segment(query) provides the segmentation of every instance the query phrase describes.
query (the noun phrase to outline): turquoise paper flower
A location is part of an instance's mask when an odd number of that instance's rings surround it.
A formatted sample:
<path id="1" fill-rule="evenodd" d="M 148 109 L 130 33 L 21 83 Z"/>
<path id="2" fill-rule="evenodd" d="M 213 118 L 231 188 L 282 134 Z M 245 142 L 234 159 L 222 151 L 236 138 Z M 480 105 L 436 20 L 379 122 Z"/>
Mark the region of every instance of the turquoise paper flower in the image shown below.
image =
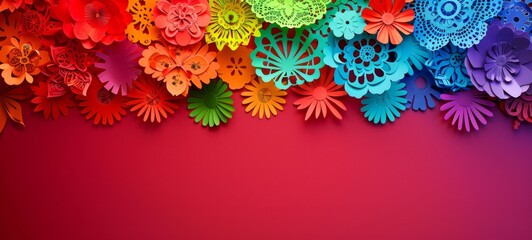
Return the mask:
<path id="1" fill-rule="evenodd" d="M 334 36 L 338 37 L 342 37 L 348 40 L 352 39 L 356 34 L 360 34 L 364 32 L 364 28 L 366 25 L 365 20 L 361 17 L 361 13 L 354 10 L 348 10 L 348 11 L 336 13 L 329 26 Z"/>
<path id="2" fill-rule="evenodd" d="M 360 15 L 363 8 L 367 7 L 367 2 L 363 1 L 338 0 L 327 5 L 327 11 L 323 18 L 317 20 L 315 24 L 309 25 L 312 30 L 320 34 L 324 37 L 328 36 L 331 30 L 330 25 L 335 17 L 338 13 L 342 13 L 348 11 L 354 11 Z M 365 26 L 363 18 L 362 20 Z"/>
<path id="3" fill-rule="evenodd" d="M 421 46 L 417 40 L 412 35 L 407 35 L 399 45 L 395 46 L 396 47 L 392 50 L 398 55 L 399 59 L 398 60 L 404 64 L 407 68 L 407 73 L 410 75 L 414 74 L 414 70 L 420 70 L 424 68 L 426 61 L 431 57 L 431 52 L 425 48 Z"/>
<path id="4" fill-rule="evenodd" d="M 393 82 L 389 90 L 381 94 L 368 94 L 361 102 L 363 106 L 360 110 L 364 113 L 364 117 L 375 124 L 384 124 L 389 121 L 394 122 L 396 118 L 400 117 L 400 112 L 406 109 L 407 100 L 405 97 L 408 91 L 404 90 L 405 84 L 403 83 Z"/>
<path id="5" fill-rule="evenodd" d="M 448 45 L 432 53 L 431 58 L 427 62 L 427 66 L 435 78 L 437 86 L 455 91 L 466 89 L 472 85 L 464 63 L 464 60 L 467 55 L 467 49 L 461 49 L 452 45 Z"/>

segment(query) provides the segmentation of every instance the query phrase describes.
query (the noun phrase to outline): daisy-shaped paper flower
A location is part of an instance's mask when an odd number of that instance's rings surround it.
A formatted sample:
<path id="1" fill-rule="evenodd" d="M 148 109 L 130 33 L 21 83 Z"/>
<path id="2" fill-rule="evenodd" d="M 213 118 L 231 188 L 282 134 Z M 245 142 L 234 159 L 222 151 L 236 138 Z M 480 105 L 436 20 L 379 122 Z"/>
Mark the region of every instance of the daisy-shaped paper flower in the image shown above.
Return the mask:
<path id="1" fill-rule="evenodd" d="M 405 0 L 369 0 L 369 8 L 365 8 L 362 12 L 362 17 L 365 19 L 367 24 L 364 30 L 371 34 L 377 33 L 377 40 L 382 43 L 386 44 L 389 42 L 395 45 L 399 44 L 404 39 L 400 34 L 409 35 L 414 31 L 414 26 L 410 23 L 414 18 L 414 11 L 410 9 L 403 10 L 405 6 Z"/>
<path id="2" fill-rule="evenodd" d="M 436 86 L 434 78 L 428 70 L 424 69 L 416 72 L 414 74 L 402 80 L 402 82 L 406 84 L 407 98 L 408 102 L 406 106 L 407 108 L 411 108 L 415 111 L 425 111 L 429 108 L 431 109 L 435 107 L 435 100 L 440 98 L 441 91 Z"/>
<path id="3" fill-rule="evenodd" d="M 331 24 L 335 18 L 337 14 L 344 13 L 348 11 L 353 11 L 358 13 L 359 18 L 363 8 L 367 7 L 367 1 L 358 1 L 336 0 L 338 1 L 333 1 L 327 4 L 327 10 L 323 18 L 319 18 L 315 24 L 308 25 L 312 30 L 320 34 L 324 37 L 328 36 L 331 29 Z M 363 28 L 366 24 L 364 22 L 363 25 L 359 25 Z M 352 27 L 359 27 L 357 26 L 349 26 Z"/>
<path id="4" fill-rule="evenodd" d="M 159 0 L 156 5 L 154 12 L 155 20 L 155 26 L 161 30 L 161 33 L 164 39 L 173 45 L 186 46 L 199 42 L 204 37 L 205 29 L 209 24 L 210 20 L 210 14 L 208 0 Z"/>
<path id="5" fill-rule="evenodd" d="M 34 0 L 3 0 L 0 4 L 0 12 L 9 9 L 10 12 L 14 12 L 15 10 L 20 8 L 26 5 L 27 4 L 33 4 L 34 2 Z"/>
<path id="6" fill-rule="evenodd" d="M 77 95 L 77 99 L 80 101 L 79 105 L 82 109 L 80 114 L 86 115 L 86 119 L 88 120 L 93 118 L 93 122 L 96 126 L 100 124 L 107 125 L 113 125 L 115 121 L 119 122 L 126 113 L 126 98 L 120 95 L 116 95 L 106 89 L 100 81 L 93 81 L 89 88 L 86 96 Z"/>
<path id="7" fill-rule="evenodd" d="M 255 38 L 256 48 L 251 54 L 252 64 L 256 69 L 256 74 L 262 78 L 264 82 L 274 81 L 277 87 L 284 90 L 294 85 L 298 85 L 318 79 L 320 75 L 319 69 L 324 65 L 322 60 L 323 56 L 322 50 L 326 44 L 319 35 L 306 28 L 301 28 L 290 30 L 286 28 L 277 28 L 272 24 L 266 29 L 261 31 L 261 37 Z"/>
<path id="8" fill-rule="evenodd" d="M 156 121 L 160 123 L 163 118 L 167 118 L 169 114 L 174 114 L 174 110 L 178 110 L 178 105 L 174 103 L 175 97 L 172 97 L 170 93 L 166 89 L 165 85 L 161 82 L 157 81 L 146 76 L 141 76 L 138 80 L 134 82 L 134 86 L 128 95 L 129 100 L 125 103 L 130 106 L 132 112 L 138 111 L 137 117 L 143 117 L 144 122 L 150 121 L 152 123 Z"/>
<path id="9" fill-rule="evenodd" d="M 356 35 L 354 34 L 359 34 L 363 32 L 366 25 L 363 18 L 362 18 L 360 13 L 355 10 L 348 10 L 343 12 L 337 12 L 329 25 L 332 32 L 336 37 L 342 37 L 348 40 L 352 39 Z"/>
<path id="10" fill-rule="evenodd" d="M 395 82 L 391 84 L 390 89 L 381 94 L 367 94 L 365 98 L 363 98 L 361 102 L 363 106 L 360 110 L 364 113 L 364 117 L 375 124 L 385 124 L 389 121 L 394 122 L 396 118 L 400 117 L 400 112 L 406 109 L 407 100 L 405 97 L 407 93 L 404 89 L 405 83 Z"/>
<path id="11" fill-rule="evenodd" d="M 122 96 L 127 95 L 127 90 L 131 87 L 132 83 L 138 76 L 142 72 L 136 68 L 138 65 L 138 61 L 141 57 L 142 49 L 137 45 L 126 40 L 104 48 L 102 52 L 97 53 L 97 56 L 103 60 L 103 62 L 96 63 L 95 67 L 102 69 L 104 71 L 98 75 L 101 82 L 105 84 L 105 88 L 109 90 L 114 94 L 118 94 L 119 90 Z"/>
<path id="12" fill-rule="evenodd" d="M 254 80 L 249 84 L 245 86 L 246 91 L 242 92 L 241 95 L 246 98 L 242 102 L 242 104 L 247 105 L 245 111 L 249 113 L 249 111 L 254 118 L 258 113 L 259 119 L 263 119 L 263 117 L 270 118 L 272 114 L 276 116 L 278 112 L 283 110 L 283 105 L 287 102 L 283 97 L 287 95 L 286 91 L 281 90 L 276 87 L 273 82 L 265 82 L 258 80 Z"/>
<path id="13" fill-rule="evenodd" d="M 464 63 L 464 60 L 467 55 L 467 49 L 462 49 L 450 44 L 436 51 L 432 52 L 431 57 L 427 62 L 427 65 L 436 80 L 436 84 L 441 88 L 446 88 L 455 91 L 463 90 L 472 85 Z"/>
<path id="14" fill-rule="evenodd" d="M 156 5 L 157 0 L 144 0 L 142 1 L 129 1 L 128 6 L 128 10 L 132 15 L 133 19 L 131 23 L 127 26 L 126 31 L 129 40 L 134 43 L 139 43 L 145 46 L 149 46 L 153 41 L 161 40 L 161 33 L 159 29 L 155 26 L 154 19 L 153 11 Z"/>
<path id="15" fill-rule="evenodd" d="M 532 31 L 532 5 L 530 5 L 530 1 L 512 0 L 504 0 L 502 9 L 499 16 L 504 24 L 511 23 L 516 29 L 524 32 L 531 33 Z"/>
<path id="16" fill-rule="evenodd" d="M 502 0 L 477 0 L 473 1 L 467 0 L 416 0 L 414 3 L 415 19 L 414 24 L 415 28 L 414 33 L 415 37 L 420 41 L 421 45 L 426 47 L 430 50 L 434 51 L 443 47 L 450 42 L 456 46 L 463 48 L 468 48 L 477 43 L 485 36 L 487 28 L 486 21 L 496 16 L 501 9 L 502 5 Z"/>
<path id="17" fill-rule="evenodd" d="M 34 111 L 37 112 L 43 112 L 45 119 L 49 119 L 50 115 L 55 121 L 60 115 L 67 116 L 68 114 L 68 108 L 76 106 L 76 104 L 73 99 L 74 95 L 69 92 L 61 96 L 57 97 L 48 97 L 48 93 L 49 83 L 40 82 L 35 86 L 30 87 L 35 95 L 31 101 L 32 103 L 36 104 Z"/>
<path id="18" fill-rule="evenodd" d="M 255 68 L 251 65 L 251 61 L 250 57 L 252 50 L 244 46 L 243 46 L 234 51 L 226 48 L 220 52 L 217 56 L 217 60 L 221 67 L 218 70 L 218 75 L 224 82 L 228 83 L 230 88 L 234 90 L 243 88 L 245 84 L 250 82 L 255 76 Z"/>
<path id="19" fill-rule="evenodd" d="M 322 76 L 319 80 L 301 85 L 292 89 L 298 94 L 304 96 L 294 102 L 298 110 L 307 109 L 305 120 L 308 120 L 312 115 L 314 113 L 316 119 L 322 115 L 325 119 L 329 110 L 337 119 L 343 119 L 337 108 L 341 109 L 345 111 L 347 110 L 344 104 L 336 98 L 342 97 L 347 95 L 340 85 L 335 84 L 333 80 L 334 76 L 334 71 L 329 68 L 322 68 Z"/>
<path id="20" fill-rule="evenodd" d="M 447 111 L 443 119 L 448 120 L 452 117 L 452 125 L 457 125 L 458 130 L 461 130 L 465 127 L 466 132 L 470 132 L 472 126 L 475 130 L 479 130 L 479 122 L 485 126 L 487 123 L 486 117 L 493 117 L 493 113 L 490 109 L 496 105 L 487 99 L 485 95 L 474 90 L 469 90 L 467 91 L 454 92 L 452 95 L 448 94 L 441 94 L 441 99 L 446 102 L 440 108 L 441 111 Z"/>
<path id="21" fill-rule="evenodd" d="M 526 92 L 517 98 L 511 98 L 503 101 L 501 104 L 503 112 L 504 112 L 510 116 L 515 118 L 515 123 L 514 128 L 517 129 L 520 125 L 521 122 L 525 122 L 532 123 L 532 94 Z"/>
<path id="22" fill-rule="evenodd" d="M 304 25 L 308 25 L 313 23 L 318 19 L 322 18 L 326 11 L 326 6 L 332 0 L 246 0 L 252 7 L 252 11 L 257 14 L 258 17 L 263 19 L 268 22 L 277 24 L 282 27 L 294 28 L 298 28 Z"/>
<path id="23" fill-rule="evenodd" d="M 27 99 L 30 94 L 27 87 L 21 86 L 10 86 L 0 80 L 0 133 L 2 132 L 8 119 L 10 119 L 14 122 L 24 126 L 22 111 L 22 108 L 19 102 Z"/>
<path id="24" fill-rule="evenodd" d="M 241 45 L 248 45 L 251 36 L 257 37 L 261 35 L 259 30 L 262 26 L 262 22 L 251 10 L 251 6 L 245 2 L 238 0 L 209 0 L 211 11 L 211 19 L 210 24 L 207 28 L 205 37 L 206 43 L 216 43 L 218 50 L 222 50 L 226 44 L 230 49 L 235 50 Z"/>
<path id="25" fill-rule="evenodd" d="M 232 118 L 232 112 L 234 112 L 233 99 L 231 98 L 232 92 L 227 89 L 227 85 L 220 80 L 216 80 L 205 86 L 201 89 L 192 89 L 189 96 L 187 99 L 188 105 L 188 109 L 191 110 L 190 115 L 191 118 L 195 118 L 195 122 L 198 123 L 201 121 L 203 126 L 207 126 L 211 127 L 218 126 L 222 123 L 227 123 L 228 119 Z"/>
<path id="26" fill-rule="evenodd" d="M 19 85 L 25 81 L 32 83 L 34 79 L 32 75 L 36 75 L 40 73 L 39 67 L 49 62 L 48 52 L 44 51 L 39 51 L 32 46 L 32 43 L 26 42 L 19 42 L 16 38 L 11 38 L 11 45 L 3 46 L 0 51 L 0 68 L 2 72 L 1 76 L 8 85 Z"/>

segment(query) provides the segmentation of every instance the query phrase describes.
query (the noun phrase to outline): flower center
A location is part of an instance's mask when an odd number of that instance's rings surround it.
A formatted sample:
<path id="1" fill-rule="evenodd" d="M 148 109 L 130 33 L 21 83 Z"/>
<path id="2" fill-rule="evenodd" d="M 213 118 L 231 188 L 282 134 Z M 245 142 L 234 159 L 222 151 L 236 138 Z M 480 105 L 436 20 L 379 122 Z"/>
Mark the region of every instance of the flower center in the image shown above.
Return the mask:
<path id="1" fill-rule="evenodd" d="M 97 96 L 97 98 L 99 102 L 103 104 L 107 104 L 111 103 L 112 100 L 114 96 L 113 94 L 103 87 L 98 91 Z"/>
<path id="2" fill-rule="evenodd" d="M 360 58 L 365 62 L 371 62 L 374 57 L 376 53 L 375 54 L 375 49 L 371 46 L 366 45 L 362 47 L 360 51 Z"/>
<path id="3" fill-rule="evenodd" d="M 320 86 L 321 87 L 316 87 L 313 91 L 313 96 L 316 100 L 321 101 L 323 101 L 327 96 L 327 91 L 324 87 Z"/>
<path id="4" fill-rule="evenodd" d="M 239 14 L 232 10 L 228 10 L 225 14 L 224 16 L 224 20 L 228 23 L 234 23 L 238 22 L 239 18 Z"/>
<path id="5" fill-rule="evenodd" d="M 266 88 L 263 88 L 259 90 L 257 94 L 258 96 L 258 100 L 263 103 L 265 103 L 269 102 L 272 98 L 272 93 L 270 89 Z"/>
<path id="6" fill-rule="evenodd" d="M 218 103 L 218 98 L 214 95 L 210 95 L 212 96 L 206 96 L 205 103 L 206 107 L 210 109 L 215 109 L 217 107 Z"/>
<path id="7" fill-rule="evenodd" d="M 486 77 L 493 81 L 506 81 L 508 82 L 513 80 L 515 75 L 519 73 L 521 68 L 520 60 L 516 57 L 515 51 L 513 47 L 510 43 L 505 42 L 496 44 L 491 47 L 485 59 L 484 65 L 484 69 L 486 72 Z"/>
<path id="8" fill-rule="evenodd" d="M 507 61 L 505 56 L 498 56 L 496 60 L 497 65 L 500 67 L 504 67 L 506 65 Z"/>
<path id="9" fill-rule="evenodd" d="M 465 54 L 457 53 L 455 53 L 451 55 L 449 59 L 449 64 L 453 67 L 457 67 L 461 66 L 464 60 L 465 56 Z"/>
<path id="10" fill-rule="evenodd" d="M 470 106 L 473 102 L 474 98 L 473 95 L 467 93 L 457 94 L 457 103 L 461 106 L 466 108 Z"/>
<path id="11" fill-rule="evenodd" d="M 461 8 L 461 3 L 455 0 L 446 0 L 439 2 L 437 9 L 438 13 L 439 16 L 444 19 L 452 19 L 457 16 L 460 12 Z"/>
<path id="12" fill-rule="evenodd" d="M 393 24 L 393 23 L 395 20 L 395 18 L 393 14 L 389 13 L 386 13 L 382 15 L 382 20 L 384 24 L 389 25 Z"/>

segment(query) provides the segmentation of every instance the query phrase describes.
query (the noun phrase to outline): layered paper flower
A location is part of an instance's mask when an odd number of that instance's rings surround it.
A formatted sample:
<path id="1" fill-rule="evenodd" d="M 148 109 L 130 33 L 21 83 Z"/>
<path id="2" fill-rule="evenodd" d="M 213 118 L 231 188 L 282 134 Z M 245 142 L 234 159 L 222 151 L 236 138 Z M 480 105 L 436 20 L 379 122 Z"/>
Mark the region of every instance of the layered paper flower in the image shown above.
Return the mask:
<path id="1" fill-rule="evenodd" d="M 307 109 L 305 120 L 308 120 L 314 113 L 316 120 L 321 116 L 325 119 L 329 110 L 337 119 L 343 119 L 337 108 L 341 109 L 345 111 L 347 110 L 345 105 L 341 101 L 336 99 L 347 95 L 340 85 L 336 85 L 333 80 L 334 78 L 334 71 L 329 68 L 322 68 L 322 76 L 319 80 L 301 85 L 292 89 L 298 94 L 304 96 L 294 102 L 298 110 Z"/>
<path id="2" fill-rule="evenodd" d="M 251 6 L 245 2 L 238 0 L 209 0 L 212 14 L 210 24 L 207 28 L 206 31 L 205 39 L 207 43 L 215 43 L 218 49 L 221 51 L 226 44 L 231 50 L 236 50 L 241 45 L 248 45 L 251 36 L 257 37 L 261 35 L 259 30 L 262 26 L 262 22 L 251 10 Z"/>
<path id="3" fill-rule="evenodd" d="M 269 119 L 272 115 L 276 116 L 278 112 L 283 110 L 283 105 L 287 102 L 284 98 L 288 92 L 278 89 L 273 82 L 265 82 L 258 80 L 254 80 L 249 84 L 245 86 L 246 90 L 241 93 L 242 97 L 246 97 L 242 102 L 242 104 L 247 105 L 245 111 L 249 113 L 249 111 L 254 118 L 258 114 L 259 119 L 263 119 L 265 117 Z"/>
<path id="4" fill-rule="evenodd" d="M 226 48 L 220 52 L 217 56 L 217 61 L 220 66 L 218 70 L 218 75 L 224 82 L 228 83 L 230 88 L 234 90 L 243 88 L 245 84 L 250 82 L 255 76 L 255 68 L 251 65 L 251 61 L 250 57 L 252 50 L 244 46 L 243 46 L 234 51 Z"/>
<path id="5" fill-rule="evenodd" d="M 493 113 L 490 109 L 494 107 L 494 103 L 486 99 L 485 94 L 479 93 L 473 90 L 463 91 L 453 93 L 452 95 L 448 94 L 441 94 L 440 98 L 446 102 L 440 108 L 441 111 L 447 111 L 443 119 L 448 120 L 452 117 L 452 125 L 456 125 L 459 131 L 464 129 L 468 132 L 470 131 L 472 126 L 475 130 L 479 130 L 479 123 L 486 125 L 487 121 L 486 117 L 493 117 Z"/>
<path id="6" fill-rule="evenodd" d="M 463 48 L 468 48 L 477 43 L 485 36 L 487 28 L 486 21 L 496 16 L 501 9 L 502 5 L 502 0 L 477 0 L 473 1 L 467 0 L 416 0 L 414 3 L 415 19 L 414 24 L 415 28 L 414 35 L 420 41 L 421 45 L 433 51 L 442 48 L 450 42 L 456 46 Z"/>
<path id="7" fill-rule="evenodd" d="M 263 18 L 266 22 L 275 23 L 282 27 L 294 28 L 298 28 L 304 25 L 308 25 L 313 23 L 318 19 L 322 18 L 326 11 L 327 5 L 332 0 L 245 0 L 252 6 L 252 10 L 259 18 Z"/>
<path id="8" fill-rule="evenodd" d="M 76 106 L 76 103 L 73 98 L 75 96 L 71 93 L 65 93 L 64 95 L 56 97 L 49 97 L 48 95 L 49 83 L 40 82 L 36 85 L 31 87 L 34 94 L 35 95 L 31 101 L 32 103 L 36 104 L 34 111 L 37 112 L 43 112 L 45 119 L 49 119 L 50 115 L 55 120 L 59 118 L 60 115 L 67 116 L 68 114 L 68 108 Z"/>
<path id="9" fill-rule="evenodd" d="M 20 125 L 24 126 L 22 111 L 22 108 L 19 102 L 24 100 L 28 98 L 28 88 L 23 87 L 19 86 L 9 86 L 4 82 L 0 80 L 0 133 L 2 132 L 8 119 Z"/>
<path id="10" fill-rule="evenodd" d="M 120 95 L 116 95 L 106 89 L 102 83 L 98 81 L 93 81 L 89 88 L 86 96 L 81 95 L 77 95 L 77 99 L 80 101 L 79 105 L 82 109 L 80 114 L 86 115 L 86 120 L 93 119 L 94 125 L 112 125 L 116 122 L 120 121 L 122 117 L 126 114 L 126 98 Z"/>
<path id="11" fill-rule="evenodd" d="M 174 103 L 175 97 L 172 97 L 170 93 L 166 89 L 165 85 L 161 82 L 142 75 L 138 80 L 133 83 L 133 87 L 128 95 L 129 100 L 125 103 L 130 107 L 132 112 L 138 111 L 137 117 L 142 117 L 144 122 L 151 121 L 153 124 L 156 120 L 159 124 L 163 118 L 167 118 L 169 114 L 174 114 L 174 111 L 178 109 L 178 105 Z"/>
<path id="12" fill-rule="evenodd" d="M 306 28 L 300 28 L 292 30 L 285 28 L 279 29 L 272 24 L 266 29 L 261 31 L 261 37 L 255 38 L 256 48 L 251 54 L 252 64 L 256 69 L 256 74 L 262 78 L 264 82 L 274 81 L 277 87 L 284 90 L 294 85 L 299 85 L 305 82 L 311 82 L 320 77 L 319 69 L 324 65 L 322 60 L 325 43 L 319 35 Z"/>
<path id="13" fill-rule="evenodd" d="M 155 26 L 160 29 L 163 38 L 171 44 L 181 46 L 187 46 L 199 42 L 204 37 L 205 29 L 209 24 L 210 20 L 210 14 L 208 0 L 159 0 L 154 11 L 155 21 Z"/>
<path id="14" fill-rule="evenodd" d="M 329 26 L 334 36 L 338 37 L 342 37 L 348 40 L 352 39 L 356 34 L 360 34 L 363 32 L 366 25 L 363 18 L 362 19 L 361 13 L 356 10 L 345 10 L 347 11 L 337 12 L 329 24 Z"/>
<path id="15" fill-rule="evenodd" d="M 490 96 L 502 99 L 506 99 L 510 97 L 519 97 L 521 93 L 527 91 L 532 81 L 532 45 L 530 41 L 529 33 L 514 30 L 512 25 L 501 26 L 497 20 L 490 25 L 485 38 L 468 50 L 465 65 L 470 76 L 473 84 L 478 90 L 487 92 Z"/>
<path id="16" fill-rule="evenodd" d="M 157 0 L 153 0 L 133 1 L 129 0 L 128 3 L 128 10 L 132 15 L 133 21 L 126 27 L 126 32 L 129 40 L 134 43 L 139 43 L 145 46 L 149 46 L 153 41 L 157 41 L 161 39 L 161 33 L 159 29 L 155 26 L 154 21 L 154 15 L 153 13 L 156 6 Z"/>
<path id="17" fill-rule="evenodd" d="M 0 53 L 0 68 L 2 71 L 1 75 L 4 81 L 9 85 L 19 85 L 25 81 L 32 83 L 33 81 L 33 75 L 37 75 L 41 72 L 39 67 L 49 62 L 48 51 L 39 51 L 33 47 L 32 43 L 28 42 L 20 42 L 15 38 L 11 38 L 11 44 L 6 46 L 2 46 Z"/>
<path id="18" fill-rule="evenodd" d="M 512 0 L 504 0 L 502 9 L 499 15 L 501 19 L 504 24 L 511 23 L 516 29 L 524 32 L 531 33 L 532 31 L 532 11 L 530 1 Z"/>
<path id="19" fill-rule="evenodd" d="M 231 97 L 233 93 L 227 89 L 227 85 L 220 80 L 216 80 L 205 86 L 202 90 L 194 89 L 190 92 L 190 96 L 187 98 L 188 104 L 188 109 L 191 111 L 189 116 L 195 119 L 196 123 L 202 122 L 202 125 L 211 127 L 218 126 L 222 123 L 227 123 L 228 119 L 232 118 L 232 113 L 234 111 L 233 101 Z"/>
<path id="20" fill-rule="evenodd" d="M 430 59 L 427 62 L 427 66 L 433 75 L 436 81 L 436 84 L 441 88 L 449 89 L 453 91 L 457 91 L 465 89 L 472 85 L 464 62 L 467 55 L 467 49 L 462 49 L 450 44 L 436 51 L 432 52 Z"/>
<path id="21" fill-rule="evenodd" d="M 333 1 L 327 4 L 327 10 L 324 16 L 316 21 L 316 23 L 309 25 L 312 30 L 320 34 L 324 37 L 327 37 L 331 31 L 331 24 L 336 15 L 340 13 L 344 13 L 347 11 L 355 11 L 359 17 L 363 8 L 367 7 L 367 3 L 364 1 L 358 1 L 336 0 L 338 1 Z M 355 25 L 351 27 L 356 27 Z"/>
<path id="22" fill-rule="evenodd" d="M 389 121 L 394 122 L 396 118 L 400 117 L 400 112 L 406 109 L 407 100 L 405 97 L 408 91 L 404 90 L 406 84 L 399 82 L 393 82 L 388 90 L 381 94 L 373 94 L 369 93 L 363 98 L 361 102 L 363 106 L 360 110 L 364 113 L 364 117 L 368 119 L 367 120 L 376 124 L 385 124 Z"/>
<path id="23" fill-rule="evenodd" d="M 402 10 L 405 8 L 405 0 L 369 0 L 369 8 L 365 8 L 362 12 L 362 16 L 365 20 L 367 24 L 364 29 L 367 32 L 371 34 L 377 34 L 377 40 L 384 44 L 390 43 L 396 45 L 400 44 L 404 38 L 400 34 L 409 35 L 414 31 L 414 26 L 410 23 L 414 18 L 414 11 L 411 9 Z"/>
<path id="24" fill-rule="evenodd" d="M 413 75 L 409 76 L 401 81 L 406 84 L 407 98 L 408 102 L 406 106 L 408 108 L 410 108 L 415 111 L 425 111 L 429 108 L 434 108 L 436 104 L 435 100 L 440 98 L 441 91 L 436 86 L 434 78 L 428 70 L 424 69 L 416 72 Z"/>
<path id="25" fill-rule="evenodd" d="M 511 98 L 503 101 L 501 104 L 503 111 L 510 116 L 515 118 L 516 124 L 515 122 L 514 128 L 517 129 L 520 125 L 521 122 L 525 122 L 532 123 L 532 95 L 527 92 L 516 98 Z"/>

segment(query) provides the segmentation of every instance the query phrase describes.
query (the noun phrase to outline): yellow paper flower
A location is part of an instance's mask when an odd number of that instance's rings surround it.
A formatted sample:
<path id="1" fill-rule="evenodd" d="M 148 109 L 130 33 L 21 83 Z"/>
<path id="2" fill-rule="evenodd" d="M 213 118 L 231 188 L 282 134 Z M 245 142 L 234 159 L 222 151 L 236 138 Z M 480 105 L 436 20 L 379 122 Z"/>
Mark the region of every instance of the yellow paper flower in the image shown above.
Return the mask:
<path id="1" fill-rule="evenodd" d="M 247 106 L 245 110 L 247 112 L 252 111 L 252 116 L 259 114 L 259 118 L 261 119 L 265 116 L 270 119 L 271 114 L 277 115 L 277 110 L 283 110 L 283 105 L 287 102 L 283 97 L 287 95 L 287 92 L 279 89 L 275 86 L 274 82 L 272 81 L 266 83 L 260 80 L 254 80 L 250 85 L 246 85 L 244 89 L 248 89 L 240 94 L 245 98 L 242 103 Z"/>
<path id="2" fill-rule="evenodd" d="M 262 22 L 251 10 L 251 6 L 247 3 L 240 0 L 209 0 L 210 3 L 211 19 L 210 25 L 207 27 L 205 39 L 207 43 L 216 43 L 217 48 L 221 51 L 226 44 L 231 50 L 236 50 L 241 45 L 248 45 L 251 35 L 257 37 L 261 35 L 259 30 L 262 26 Z"/>
<path id="3" fill-rule="evenodd" d="M 161 37 L 160 30 L 155 26 L 154 21 L 153 10 L 156 5 L 157 0 L 145 0 L 143 1 L 129 1 L 128 7 L 128 11 L 132 14 L 133 20 L 128 26 L 126 30 L 127 35 L 129 40 L 134 43 L 139 43 L 146 46 L 150 45 L 152 41 L 158 41 Z"/>

